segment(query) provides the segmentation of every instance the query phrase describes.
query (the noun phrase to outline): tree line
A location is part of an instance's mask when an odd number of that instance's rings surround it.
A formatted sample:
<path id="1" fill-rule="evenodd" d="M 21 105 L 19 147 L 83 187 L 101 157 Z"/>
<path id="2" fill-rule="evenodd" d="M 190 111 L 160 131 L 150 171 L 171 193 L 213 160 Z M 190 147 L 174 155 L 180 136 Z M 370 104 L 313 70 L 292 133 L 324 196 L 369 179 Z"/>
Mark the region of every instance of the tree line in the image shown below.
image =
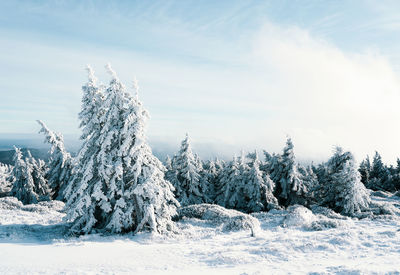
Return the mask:
<path id="1" fill-rule="evenodd" d="M 50 156 L 48 164 L 29 155 L 24 158 L 19 148 L 15 148 L 14 163 L 10 180 L 12 184 L 10 194 L 26 204 L 55 199 L 65 201 L 66 221 L 71 223 L 71 232 L 78 234 L 101 232 L 120 233 L 147 230 L 161 233 L 174 230 L 173 220 L 178 207 L 205 203 L 214 204 L 248 213 L 286 208 L 291 205 L 298 204 L 308 207 L 315 204 L 328 207 L 344 215 L 355 216 L 369 209 L 370 197 L 368 189 L 394 191 L 400 189 L 400 160 L 394 168 L 385 166 L 377 152 L 371 164 L 368 157 L 358 168 L 352 154 L 337 146 L 329 161 L 316 165 L 305 166 L 296 161 L 292 139 L 288 138 L 282 152 L 271 154 L 265 151 L 261 157 L 256 151 L 238 156 L 227 162 L 219 159 L 203 161 L 193 152 L 189 136 L 185 137 L 178 152 L 163 163 L 154 156 L 146 139 L 145 128 L 149 116 L 138 96 L 139 88 L 135 80 L 133 87 L 134 93 L 128 91 L 111 67 L 106 65 L 111 78 L 108 85 L 99 84 L 92 69 L 88 67 L 88 80 L 83 87 L 82 107 L 79 114 L 82 145 L 76 157 L 72 158 L 65 148 L 62 135 L 51 130 L 42 121 L 38 121 L 46 142 L 50 144 Z"/>

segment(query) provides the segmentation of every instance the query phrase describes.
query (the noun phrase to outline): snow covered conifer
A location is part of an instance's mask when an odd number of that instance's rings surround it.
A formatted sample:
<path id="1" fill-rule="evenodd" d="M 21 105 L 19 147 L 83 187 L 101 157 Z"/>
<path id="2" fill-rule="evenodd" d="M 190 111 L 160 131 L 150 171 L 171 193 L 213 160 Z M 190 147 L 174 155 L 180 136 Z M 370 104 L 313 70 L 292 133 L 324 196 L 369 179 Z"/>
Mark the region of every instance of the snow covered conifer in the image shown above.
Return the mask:
<path id="1" fill-rule="evenodd" d="M 89 233 L 95 231 L 121 232 L 149 230 L 155 232 L 165 232 L 173 229 L 172 216 L 176 215 L 176 206 L 180 204 L 175 199 L 172 192 L 173 187 L 164 177 L 165 168 L 161 163 L 152 153 L 146 141 L 144 128 L 149 115 L 138 99 L 127 92 L 114 71 L 108 64 L 107 69 L 112 77 L 103 102 L 98 110 L 94 130 L 89 131 L 86 142 L 79 153 L 83 156 L 87 154 L 87 158 L 80 158 L 84 167 L 90 168 L 79 172 L 83 180 L 79 181 L 72 193 L 77 194 L 75 198 L 71 199 L 67 202 L 67 220 L 72 221 L 73 225 L 72 230 L 77 233 Z"/>
<path id="2" fill-rule="evenodd" d="M 173 168 L 176 172 L 177 181 L 173 182 L 175 189 L 175 193 L 176 197 L 182 206 L 186 206 L 188 205 L 209 202 L 209 199 L 206 197 L 205 192 L 206 187 L 204 182 L 201 179 L 200 174 L 201 170 L 199 158 L 194 155 L 192 151 L 190 141 L 187 133 L 185 139 L 181 142 L 181 147 L 176 157 L 173 162 L 174 163 Z"/>
<path id="3" fill-rule="evenodd" d="M 201 175 L 202 181 L 206 183 L 207 187 L 206 194 L 210 201 L 214 202 L 215 199 L 218 186 L 218 178 L 219 172 L 215 162 L 216 161 L 210 160 L 206 162 L 201 173 Z"/>
<path id="4" fill-rule="evenodd" d="M 243 176 L 240 171 L 240 165 L 244 166 L 244 162 L 239 162 L 237 157 L 234 156 L 233 160 L 226 164 L 224 168 L 221 172 L 219 182 L 220 187 L 217 193 L 216 199 L 216 203 L 226 208 L 236 208 L 238 204 L 239 200 L 239 192 L 241 191 L 236 188 L 240 185 L 243 180 Z"/>
<path id="5" fill-rule="evenodd" d="M 215 201 L 220 205 L 229 208 L 238 210 L 249 213 L 268 210 L 279 207 L 278 202 L 273 193 L 275 185 L 273 181 L 269 178 L 268 174 L 264 173 L 260 170 L 260 162 L 256 153 L 254 154 L 250 154 L 250 161 L 248 164 L 243 153 L 239 159 L 235 157 L 225 168 L 221 173 L 220 184 L 220 188 Z"/>
<path id="6" fill-rule="evenodd" d="M 305 167 L 299 164 L 298 169 L 302 177 L 303 184 L 307 187 L 307 191 L 308 191 L 305 197 L 305 198 L 308 202 L 312 202 L 315 198 L 314 197 L 314 192 L 318 187 L 318 177 L 316 173 L 314 172 L 312 164 L 306 167 Z"/>
<path id="7" fill-rule="evenodd" d="M 336 211 L 346 215 L 352 216 L 368 208 L 370 201 L 369 193 L 365 187 L 361 182 L 361 176 L 357 169 L 353 155 L 349 152 L 344 152 L 339 146 L 335 151 L 334 155 L 327 161 L 325 176 L 320 180 L 322 180 L 319 193 L 320 203 L 325 206 L 327 206 Z"/>
<path id="8" fill-rule="evenodd" d="M 33 179 L 30 172 L 27 168 L 26 164 L 22 157 L 22 153 L 20 149 L 14 146 L 15 151 L 13 159 L 14 161 L 14 166 L 12 174 L 13 174 L 13 185 L 11 191 L 11 195 L 16 197 L 22 202 L 26 204 L 33 203 L 37 202 L 36 194 L 34 194 L 34 186 Z"/>
<path id="9" fill-rule="evenodd" d="M 394 191 L 392 185 L 391 187 L 390 174 L 389 169 L 385 166 L 379 153 L 377 152 L 376 152 L 372 162 L 372 166 L 369 175 L 369 179 L 366 185 L 366 187 L 373 190 Z"/>
<path id="10" fill-rule="evenodd" d="M 365 160 L 362 161 L 360 165 L 359 170 L 361 176 L 361 180 L 364 185 L 367 185 L 368 183 L 371 171 L 371 165 L 369 156 L 367 156 Z"/>
<path id="11" fill-rule="evenodd" d="M 28 156 L 24 161 L 22 158 L 22 154 L 20 149 L 15 147 L 14 161 L 13 176 L 13 185 L 11 191 L 11 195 L 14 196 L 23 203 L 26 204 L 37 203 L 38 201 L 47 200 L 49 199 L 49 189 L 46 181 L 44 177 L 45 168 L 43 161 L 36 161 L 31 155 L 28 150 Z"/>
<path id="12" fill-rule="evenodd" d="M 71 178 L 72 168 L 73 168 L 71 155 L 67 152 L 64 146 L 63 136 L 50 130 L 41 120 L 36 121 L 42 126 L 41 130 L 39 131 L 45 135 L 45 141 L 51 145 L 50 154 L 49 165 L 48 163 L 49 168 L 46 174 L 46 178 L 48 179 L 48 184 L 52 191 L 52 198 L 59 200 L 64 200 L 64 190 L 68 184 Z"/>
<path id="13" fill-rule="evenodd" d="M 25 160 L 25 162 L 31 172 L 35 187 L 35 191 L 38 196 L 38 201 L 45 201 L 50 200 L 50 192 L 51 194 L 50 188 L 49 188 L 47 179 L 45 178 L 48 168 L 43 160 L 40 159 L 36 160 L 31 154 L 29 150 L 27 152 L 28 157 Z"/>
<path id="14" fill-rule="evenodd" d="M 9 165 L 1 163 L 0 164 L 0 195 L 3 195 L 8 193 L 11 187 L 12 183 L 12 173 L 13 167 Z"/>
<path id="15" fill-rule="evenodd" d="M 93 69 L 88 65 L 86 69 L 88 74 L 88 81 L 82 88 L 83 93 L 82 102 L 82 106 L 81 110 L 79 114 L 80 123 L 80 127 L 82 131 L 81 139 L 84 140 L 90 135 L 99 131 L 101 126 L 99 120 L 102 110 L 104 99 L 104 91 L 105 87 L 102 85 L 98 85 Z"/>
<path id="16" fill-rule="evenodd" d="M 293 150 L 293 143 L 289 137 L 286 142 L 286 145 L 283 150 L 283 154 L 279 156 L 272 156 L 269 161 L 270 161 L 270 166 L 269 171 L 272 179 L 276 184 L 276 192 L 278 199 L 282 205 L 286 206 L 296 204 L 305 204 L 308 191 L 308 189 L 302 179 L 302 176 L 298 169 L 298 164 L 295 158 Z"/>
<path id="17" fill-rule="evenodd" d="M 249 168 L 246 174 L 246 177 L 243 183 L 242 190 L 244 198 L 245 203 L 243 209 L 238 209 L 247 212 L 256 212 L 274 209 L 279 207 L 278 201 L 273 194 L 275 186 L 275 184 L 268 175 L 260 171 L 260 161 L 256 152 L 251 159 L 251 163 Z"/>
<path id="18" fill-rule="evenodd" d="M 165 161 L 165 169 L 166 167 L 165 175 L 165 179 L 170 182 L 173 186 L 180 186 L 178 182 L 177 174 L 177 170 L 175 166 L 176 164 L 176 155 L 174 155 L 172 159 L 168 156 L 167 157 Z M 174 187 L 175 188 L 174 191 L 175 194 L 179 191 Z"/>
<path id="19" fill-rule="evenodd" d="M 98 162 L 97 161 L 97 155 L 100 150 L 100 146 L 98 139 L 101 130 L 103 126 L 99 120 L 100 115 L 104 112 L 103 104 L 104 98 L 104 86 L 97 84 L 97 79 L 94 75 L 93 69 L 88 65 L 86 69 L 88 74 L 88 82 L 82 87 L 83 95 L 81 105 L 81 110 L 79 114 L 80 126 L 82 133 L 80 138 L 83 142 L 82 146 L 73 162 L 73 167 L 71 180 L 66 187 L 63 195 L 67 203 L 67 207 L 71 207 L 82 194 L 84 188 L 92 181 L 99 181 L 97 173 Z M 89 197 L 85 197 L 85 201 L 89 202 Z M 89 219 L 94 222 L 94 215 Z"/>
<path id="20" fill-rule="evenodd" d="M 270 176 L 271 180 L 275 183 L 279 183 L 279 182 L 283 175 L 283 166 L 281 165 L 282 161 L 282 156 L 279 154 L 272 154 L 272 155 L 265 151 L 264 150 L 265 160 L 264 164 L 260 166 L 260 169 Z M 275 192 L 277 196 L 279 195 L 278 190 L 275 191 L 277 192 Z M 275 188 L 279 189 L 280 192 L 280 188 Z"/>

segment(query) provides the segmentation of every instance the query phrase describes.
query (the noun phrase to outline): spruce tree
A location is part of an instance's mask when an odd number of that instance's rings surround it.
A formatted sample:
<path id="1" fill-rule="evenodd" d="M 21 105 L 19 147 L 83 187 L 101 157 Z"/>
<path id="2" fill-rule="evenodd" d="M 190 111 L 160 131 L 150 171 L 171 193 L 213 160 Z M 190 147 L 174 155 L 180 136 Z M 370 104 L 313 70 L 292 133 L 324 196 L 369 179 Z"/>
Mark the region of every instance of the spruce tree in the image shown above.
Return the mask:
<path id="1" fill-rule="evenodd" d="M 84 179 L 76 184 L 76 198 L 67 202 L 67 219 L 73 223 L 72 230 L 77 233 L 88 233 L 96 231 L 120 232 L 149 230 L 155 232 L 165 232 L 173 229 L 172 216 L 176 215 L 176 208 L 179 204 L 172 195 L 173 187 L 164 177 L 165 168 L 159 160 L 153 155 L 145 137 L 145 126 L 149 115 L 139 100 L 127 92 L 114 71 L 108 64 L 107 68 L 112 77 L 110 84 L 105 93 L 105 97 L 95 117 L 97 122 L 92 124 L 90 119 L 84 125 L 93 125 L 94 130 L 88 131 L 86 142 L 79 153 L 86 156 L 87 151 L 94 152 L 86 158 L 80 158 L 83 164 L 79 167 L 90 167 L 90 170 L 76 171 Z"/>
<path id="2" fill-rule="evenodd" d="M 217 192 L 215 202 L 220 205 L 226 208 L 235 208 L 237 204 L 238 200 L 237 194 L 238 190 L 235 188 L 241 183 L 237 183 L 242 180 L 242 176 L 239 170 L 239 162 L 236 156 L 234 156 L 233 160 L 227 163 L 222 171 L 221 171 L 219 179 L 219 188 Z"/>
<path id="3" fill-rule="evenodd" d="M 277 154 L 271 155 L 264 151 L 266 162 L 261 169 L 269 174 L 271 178 L 276 184 L 275 195 L 278 199 L 280 204 L 286 207 L 287 206 L 295 204 L 307 204 L 309 195 L 309 191 L 305 181 L 303 180 L 304 176 L 299 170 L 299 165 L 295 158 L 293 150 L 293 143 L 289 137 L 286 142 L 286 146 L 284 147 L 282 156 Z"/>
<path id="4" fill-rule="evenodd" d="M 179 187 L 180 185 L 178 181 L 177 174 L 178 173 L 176 167 L 176 155 L 173 155 L 175 156 L 171 159 L 168 155 L 166 158 L 165 163 L 166 172 L 165 170 L 165 179 L 171 183 L 174 187 L 174 192 L 176 195 L 178 191 L 176 187 Z"/>
<path id="5" fill-rule="evenodd" d="M 200 175 L 202 179 L 202 180 L 205 184 L 203 185 L 207 185 L 206 194 L 212 203 L 213 202 L 215 201 L 216 194 L 218 186 L 218 177 L 219 173 L 217 169 L 218 169 L 214 160 L 208 160 L 210 161 L 206 162 Z"/>
<path id="6" fill-rule="evenodd" d="M 255 153 L 251 160 L 249 167 L 247 170 L 245 180 L 243 184 L 242 190 L 244 198 L 244 203 L 242 211 L 250 213 L 251 212 L 267 211 L 275 208 L 279 208 L 278 201 L 273 194 L 275 186 L 275 184 L 270 178 L 268 174 L 263 173 L 260 169 L 260 162 L 257 153 Z"/>
<path id="7" fill-rule="evenodd" d="M 12 173 L 13 167 L 9 165 L 2 163 L 0 163 L 0 191 L 1 195 L 4 195 L 8 193 L 11 187 L 12 183 Z"/>
<path id="8" fill-rule="evenodd" d="M 369 156 L 367 156 L 365 160 L 362 161 L 360 165 L 359 170 L 361 176 L 361 180 L 364 185 L 367 186 L 370 178 L 371 168 L 371 164 Z"/>
<path id="9" fill-rule="evenodd" d="M 104 112 L 103 104 L 104 98 L 104 86 L 97 84 L 97 78 L 95 77 L 93 69 L 88 65 L 86 69 L 88 74 L 88 82 L 82 87 L 83 95 L 81 105 L 81 110 L 78 116 L 80 121 L 80 126 L 82 133 L 80 138 L 83 143 L 74 161 L 75 163 L 72 171 L 72 175 L 70 182 L 66 187 L 64 192 L 64 196 L 67 203 L 68 207 L 72 207 L 72 204 L 78 203 L 77 199 L 83 195 L 83 190 L 92 182 L 99 181 L 97 170 L 98 165 L 97 156 L 100 150 L 100 145 L 98 141 L 98 137 L 103 126 L 99 120 L 100 115 Z M 95 220 L 94 216 L 90 216 L 90 220 L 85 221 L 85 224 L 94 224 Z M 90 198 L 85 196 L 84 201 L 89 205 Z M 104 208 L 108 208 L 105 204 Z"/>
<path id="10" fill-rule="evenodd" d="M 250 157 L 248 162 L 242 152 L 242 156 L 239 158 L 234 157 L 233 161 L 230 162 L 221 173 L 220 182 L 220 188 L 216 198 L 216 203 L 224 207 L 234 209 L 244 212 L 251 213 L 249 212 L 267 211 L 279 207 L 278 202 L 273 193 L 275 185 L 268 175 L 260 170 L 260 162 L 256 153 L 249 155 Z"/>
<path id="11" fill-rule="evenodd" d="M 357 169 L 353 155 L 349 152 L 344 152 L 339 146 L 335 151 L 334 155 L 328 161 L 324 170 L 321 166 L 320 171 L 324 175 L 320 177 L 321 181 L 318 197 L 321 205 L 329 207 L 334 210 L 345 215 L 353 216 L 368 208 L 370 201 L 369 193 L 365 187 L 361 182 L 361 176 Z"/>
<path id="12" fill-rule="evenodd" d="M 18 148 L 14 147 L 15 149 L 14 159 L 13 178 L 13 185 L 11 191 L 11 195 L 14 196 L 24 204 L 30 204 L 45 200 L 49 200 L 49 188 L 46 181 L 44 177 L 46 170 L 44 162 L 40 160 L 36 161 L 31 155 L 28 150 L 28 157 L 23 160 L 21 150 Z"/>
<path id="13" fill-rule="evenodd" d="M 205 182 L 202 179 L 200 175 L 202 168 L 198 156 L 193 154 L 188 134 L 187 133 L 185 139 L 181 142 L 181 147 L 177 155 L 173 161 L 173 168 L 176 172 L 176 180 L 172 181 L 174 185 L 175 189 L 175 193 L 176 197 L 182 206 L 187 206 L 187 205 L 204 203 L 210 201 L 206 195 L 206 191 L 207 187 Z"/>
<path id="14" fill-rule="evenodd" d="M 43 133 L 45 136 L 45 141 L 51 145 L 49 161 L 48 164 L 49 168 L 46 174 L 49 186 L 52 191 L 52 199 L 64 200 L 64 191 L 66 187 L 71 179 L 71 175 L 73 166 L 72 161 L 71 155 L 67 152 L 64 145 L 63 136 L 50 130 L 41 120 L 36 121 L 41 125 L 40 133 Z"/>
<path id="15" fill-rule="evenodd" d="M 391 176 L 392 184 L 393 189 L 397 191 L 400 190 L 400 159 L 398 158 L 396 162 L 396 167 L 393 167 L 392 171 L 391 172 Z"/>
<path id="16" fill-rule="evenodd" d="M 391 186 L 390 175 L 389 169 L 384 164 L 380 155 L 378 152 L 376 152 L 372 162 L 372 165 L 371 170 L 369 174 L 369 179 L 366 186 L 370 189 L 374 190 L 393 191 L 394 188 Z"/>

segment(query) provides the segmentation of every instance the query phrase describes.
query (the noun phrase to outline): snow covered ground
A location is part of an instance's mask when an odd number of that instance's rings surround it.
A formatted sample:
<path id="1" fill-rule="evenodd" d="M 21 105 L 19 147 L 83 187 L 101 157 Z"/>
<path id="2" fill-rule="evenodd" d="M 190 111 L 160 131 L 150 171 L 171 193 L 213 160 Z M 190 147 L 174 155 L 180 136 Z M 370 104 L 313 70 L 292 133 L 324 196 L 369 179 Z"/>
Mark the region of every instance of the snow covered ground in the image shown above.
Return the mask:
<path id="1" fill-rule="evenodd" d="M 184 218 L 177 223 L 181 234 L 166 237 L 142 233 L 135 236 L 102 236 L 96 235 L 77 237 L 68 236 L 68 225 L 62 223 L 62 203 L 56 201 L 24 206 L 15 199 L 9 197 L 0 199 L 0 274 L 9 274 L 128 274 L 285 274 L 289 273 L 338 274 L 400 273 L 400 235 L 399 231 L 400 219 L 399 215 L 400 197 L 372 196 L 376 204 L 389 204 L 383 208 L 395 215 L 382 215 L 358 220 L 344 217 L 323 208 L 314 207 L 312 211 L 300 206 L 280 211 L 275 210 L 269 213 L 260 213 L 253 215 L 261 222 L 255 237 L 251 236 L 250 230 L 227 231 L 226 226 L 203 220 L 192 218 Z"/>

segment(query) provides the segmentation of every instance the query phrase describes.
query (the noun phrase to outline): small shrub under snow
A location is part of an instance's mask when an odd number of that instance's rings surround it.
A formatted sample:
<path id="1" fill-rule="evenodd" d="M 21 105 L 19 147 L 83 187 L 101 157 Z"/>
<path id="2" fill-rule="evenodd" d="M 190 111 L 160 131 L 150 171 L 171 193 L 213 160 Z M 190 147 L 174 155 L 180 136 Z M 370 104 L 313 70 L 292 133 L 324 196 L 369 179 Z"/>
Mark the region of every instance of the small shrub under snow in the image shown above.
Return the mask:
<path id="1" fill-rule="evenodd" d="M 316 220 L 316 218 L 314 214 L 310 210 L 303 206 L 297 205 L 293 205 L 295 206 L 290 206 L 288 209 L 288 213 L 284 220 L 283 221 L 283 226 L 286 227 L 307 226 Z"/>
<path id="2" fill-rule="evenodd" d="M 222 231 L 236 231 L 246 229 L 250 229 L 253 237 L 260 228 L 259 220 L 251 216 L 235 210 L 230 210 L 218 205 L 206 204 L 199 204 L 197 205 L 192 205 L 180 208 L 178 211 L 179 219 L 185 218 L 195 218 L 212 222 L 215 226 L 222 225 Z"/>

